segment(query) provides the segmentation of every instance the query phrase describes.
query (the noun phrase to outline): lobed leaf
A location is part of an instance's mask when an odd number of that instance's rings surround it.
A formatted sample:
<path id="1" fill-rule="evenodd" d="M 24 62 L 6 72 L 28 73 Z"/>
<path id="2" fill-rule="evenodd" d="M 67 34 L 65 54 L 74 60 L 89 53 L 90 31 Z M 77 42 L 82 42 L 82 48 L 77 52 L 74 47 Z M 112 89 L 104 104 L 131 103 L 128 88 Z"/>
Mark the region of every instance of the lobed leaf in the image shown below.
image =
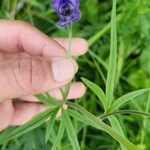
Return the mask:
<path id="1" fill-rule="evenodd" d="M 108 117 L 110 123 L 112 128 L 118 132 L 118 134 L 119 134 L 124 137 L 125 137 L 122 127 L 119 121 L 115 116 L 110 116 L 112 117 Z M 126 150 L 126 149 L 122 144 L 121 146 L 122 150 Z"/>
<path id="2" fill-rule="evenodd" d="M 120 134 L 104 123 L 97 117 L 90 113 L 82 107 L 79 105 L 74 103 L 68 102 L 67 102 L 70 106 L 70 107 L 74 108 L 80 112 L 90 120 L 88 121 L 92 121 L 95 126 L 99 127 L 99 129 L 104 131 L 110 135 L 117 141 L 122 145 L 129 150 L 137 149 L 138 150 L 138 148 L 133 144 L 125 138 L 120 135 Z"/>
<path id="3" fill-rule="evenodd" d="M 6 131 L 6 134 L 5 132 L 1 134 L 0 135 L 0 144 L 4 143 L 5 142 L 9 141 L 18 137 L 36 128 L 42 124 L 49 118 L 51 114 L 55 109 L 54 107 L 53 109 L 49 109 L 41 113 L 40 113 L 34 117 L 33 118 L 33 119 L 29 121 L 25 124 L 10 131 L 9 130 L 9 135 Z"/>
<path id="4" fill-rule="evenodd" d="M 74 118 L 74 119 L 79 121 L 85 124 L 92 126 L 96 128 L 97 128 L 99 127 L 95 126 L 95 123 L 94 125 L 92 121 L 91 121 L 85 116 L 77 111 L 72 109 L 68 109 L 67 111 L 70 116 Z"/>
<path id="5" fill-rule="evenodd" d="M 52 147 L 51 150 L 56 150 L 60 143 L 62 138 L 63 138 L 63 136 L 65 129 L 65 123 L 64 116 L 62 113 L 61 118 L 60 125 L 58 131 L 56 139 L 55 139 Z"/>
<path id="6" fill-rule="evenodd" d="M 115 87 L 114 85 L 115 85 L 116 68 L 117 66 L 117 40 L 116 23 L 116 0 L 113 0 L 113 6 L 111 16 L 111 39 L 110 50 L 109 63 L 107 75 L 106 88 L 106 92 L 107 104 L 107 108 L 109 108 L 113 100 L 113 95 Z"/>
<path id="7" fill-rule="evenodd" d="M 146 88 L 148 89 L 142 89 L 134 91 L 122 96 L 115 101 L 112 105 L 109 111 L 110 112 L 114 111 L 121 107 L 122 106 L 126 103 L 138 96 L 146 92 L 150 91 L 150 88 Z"/>
<path id="8" fill-rule="evenodd" d="M 51 134 L 55 121 L 56 116 L 59 109 L 54 110 L 51 114 L 51 116 L 49 120 L 48 121 L 47 125 L 45 138 L 46 142 L 47 142 Z"/>
<path id="9" fill-rule="evenodd" d="M 85 78 L 81 78 L 84 83 L 88 86 L 99 99 L 102 103 L 104 107 L 105 111 L 106 110 L 107 104 L 106 97 L 103 91 L 99 86 Z"/>
<path id="10" fill-rule="evenodd" d="M 43 94 L 39 94 L 34 96 L 39 100 L 39 101 L 45 104 L 55 106 L 60 106 L 61 105 L 59 101 L 58 101 L 54 98 L 48 93 L 45 93 L 45 95 Z"/>
<path id="11" fill-rule="evenodd" d="M 68 137 L 74 150 L 80 150 L 80 148 L 77 137 L 76 133 L 70 118 L 66 110 L 63 110 L 65 122 L 66 129 Z"/>

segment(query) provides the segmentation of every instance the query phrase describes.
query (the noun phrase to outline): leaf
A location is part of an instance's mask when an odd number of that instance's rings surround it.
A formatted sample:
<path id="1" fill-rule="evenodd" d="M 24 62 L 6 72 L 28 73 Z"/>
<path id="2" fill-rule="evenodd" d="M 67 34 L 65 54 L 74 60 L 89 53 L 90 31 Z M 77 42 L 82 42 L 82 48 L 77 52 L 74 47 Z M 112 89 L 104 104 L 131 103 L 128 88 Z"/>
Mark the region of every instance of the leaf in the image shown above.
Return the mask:
<path id="1" fill-rule="evenodd" d="M 92 82 L 87 79 L 83 78 L 81 78 L 84 83 L 88 86 L 99 99 L 102 103 L 104 107 L 105 110 L 107 106 L 107 104 L 106 97 L 103 91 L 99 86 Z"/>
<path id="2" fill-rule="evenodd" d="M 142 89 L 134 91 L 122 96 L 115 101 L 112 105 L 109 111 L 110 112 L 115 111 L 116 110 L 129 101 L 142 94 L 146 92 L 150 91 L 150 88 L 146 88 L 148 89 Z"/>
<path id="3" fill-rule="evenodd" d="M 48 121 L 46 131 L 46 135 L 45 139 L 46 141 L 47 142 L 51 134 L 55 121 L 56 116 L 59 109 L 54 110 L 51 114 L 51 116 L 49 120 Z"/>
<path id="4" fill-rule="evenodd" d="M 54 98 L 48 93 L 45 93 L 45 95 L 43 94 L 35 95 L 36 98 L 41 102 L 48 105 L 57 106 L 59 107 L 61 105 L 59 101 L 58 101 Z"/>
<path id="5" fill-rule="evenodd" d="M 70 116 L 74 118 L 74 119 L 79 121 L 83 123 L 94 127 L 97 128 L 97 126 L 94 126 L 96 125 L 92 123 L 94 122 L 89 121 L 89 119 L 82 114 L 75 110 L 69 109 L 67 111 Z"/>
<path id="6" fill-rule="evenodd" d="M 65 122 L 66 129 L 68 137 L 71 143 L 74 150 L 80 150 L 80 148 L 76 134 L 75 130 L 72 123 L 70 118 L 66 110 L 63 110 Z"/>
<path id="7" fill-rule="evenodd" d="M 90 50 L 88 51 L 91 56 L 92 57 L 96 59 L 99 63 L 100 64 L 107 70 L 108 69 L 108 65 L 106 63 L 101 57 L 96 55 L 92 50 Z"/>
<path id="8" fill-rule="evenodd" d="M 60 90 L 60 91 L 62 95 L 64 101 L 66 101 L 70 90 L 71 83 L 68 83 L 65 87 L 64 91 L 61 87 Z"/>
<path id="9" fill-rule="evenodd" d="M 51 105 L 60 107 L 61 106 L 61 102 L 56 99 L 49 94 L 50 93 L 45 93 L 45 94 L 48 98 L 51 104 Z"/>
<path id="10" fill-rule="evenodd" d="M 36 98 L 41 102 L 48 105 L 52 105 L 51 104 L 48 98 L 43 94 L 38 94 L 40 95 L 35 95 Z"/>
<path id="11" fill-rule="evenodd" d="M 90 47 L 96 43 L 100 38 L 102 38 L 105 33 L 108 32 L 111 26 L 111 23 L 110 22 L 104 26 L 100 31 L 96 32 L 96 34 L 89 39 L 88 42 Z M 116 19 L 117 18 L 116 22 L 117 21 L 118 22 L 123 19 L 123 14 L 118 14 L 120 15 L 117 15 Z"/>
<path id="12" fill-rule="evenodd" d="M 119 121 L 115 116 L 110 116 L 112 117 L 108 117 L 110 123 L 112 128 L 118 132 L 118 133 L 124 137 L 125 137 L 123 130 Z M 122 150 L 126 150 L 124 146 L 122 144 L 121 146 Z"/>
<path id="13" fill-rule="evenodd" d="M 68 102 L 66 102 L 70 105 L 69 106 L 76 109 L 89 119 L 89 121 L 92 121 L 95 126 L 99 127 L 99 129 L 104 131 L 110 135 L 117 141 L 129 150 L 137 149 L 138 150 L 138 148 L 133 144 L 125 138 L 123 137 L 110 127 L 104 123 L 97 117 L 90 113 L 82 107 L 79 105 L 74 103 Z"/>
<path id="14" fill-rule="evenodd" d="M 61 118 L 60 125 L 58 131 L 56 139 L 55 139 L 52 147 L 51 150 L 56 150 L 60 143 L 62 138 L 63 138 L 63 136 L 65 129 L 65 123 L 64 116 L 62 113 Z"/>
<path id="15" fill-rule="evenodd" d="M 25 124 L 10 131 L 9 130 L 9 135 L 6 131 L 6 134 L 5 132 L 1 134 L 0 135 L 0 144 L 4 143 L 5 142 L 9 141 L 18 137 L 34 129 L 44 123 L 46 119 L 48 119 L 50 115 L 55 109 L 55 108 L 51 109 L 45 111 L 41 113 L 40 113 L 34 117 L 33 118 L 33 119 L 29 121 Z"/>
<path id="16" fill-rule="evenodd" d="M 109 117 L 109 119 L 110 123 L 113 128 L 114 129 L 123 136 L 125 137 L 125 136 L 121 127 L 121 125 L 119 121 L 116 117 L 113 116 Z"/>
<path id="17" fill-rule="evenodd" d="M 116 0 L 113 0 L 113 5 L 111 17 L 111 39 L 110 50 L 109 63 L 107 76 L 106 87 L 106 92 L 107 104 L 107 108 L 109 108 L 113 100 L 113 95 L 115 87 L 114 88 L 115 82 L 116 71 L 117 61 L 117 40 L 116 23 Z"/>

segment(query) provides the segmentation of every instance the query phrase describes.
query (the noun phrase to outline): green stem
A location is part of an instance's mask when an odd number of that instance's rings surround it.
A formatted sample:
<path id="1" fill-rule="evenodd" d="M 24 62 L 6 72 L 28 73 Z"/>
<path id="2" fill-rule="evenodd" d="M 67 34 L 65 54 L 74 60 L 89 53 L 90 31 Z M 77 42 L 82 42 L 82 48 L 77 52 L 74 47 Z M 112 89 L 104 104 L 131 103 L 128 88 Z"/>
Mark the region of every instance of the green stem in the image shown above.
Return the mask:
<path id="1" fill-rule="evenodd" d="M 71 49 L 72 41 L 72 23 L 68 28 L 68 45 L 67 54 L 69 59 L 72 60 L 73 59 L 71 55 L 71 51 L 72 47 Z M 63 99 L 63 102 L 66 102 L 70 89 L 71 84 L 71 80 L 66 86 L 64 91 L 61 87 L 60 91 L 62 95 Z"/>
<path id="2" fill-rule="evenodd" d="M 116 111 L 111 113 L 107 113 L 100 116 L 100 120 L 101 118 L 102 120 L 108 118 L 110 116 L 112 116 L 122 114 L 133 114 L 145 116 L 149 118 L 150 118 L 150 113 L 142 112 L 143 111 L 131 110 L 118 110 L 120 111 Z"/>
<path id="3" fill-rule="evenodd" d="M 71 52 L 72 38 L 72 23 L 68 28 L 68 54 L 70 58 L 71 56 Z"/>
<path id="4" fill-rule="evenodd" d="M 16 8 L 17 6 L 18 0 L 16 0 L 12 1 L 13 4 L 12 9 L 10 13 L 11 17 L 11 19 L 15 19 L 16 12 Z"/>

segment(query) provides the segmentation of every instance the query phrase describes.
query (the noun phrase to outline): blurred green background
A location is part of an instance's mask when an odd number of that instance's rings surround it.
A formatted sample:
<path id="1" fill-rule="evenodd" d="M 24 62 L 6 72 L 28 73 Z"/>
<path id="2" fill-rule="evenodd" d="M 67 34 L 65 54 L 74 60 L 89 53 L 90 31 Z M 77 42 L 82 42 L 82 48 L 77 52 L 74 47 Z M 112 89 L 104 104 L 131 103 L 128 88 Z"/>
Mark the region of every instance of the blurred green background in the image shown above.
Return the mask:
<path id="1" fill-rule="evenodd" d="M 115 95 L 118 97 L 131 91 L 146 87 L 150 87 L 150 12 L 150 0 L 117 0 L 117 22 L 118 44 L 118 59 Z M 80 80 L 80 77 L 85 77 L 97 84 L 103 89 L 105 89 L 105 83 L 106 79 L 110 42 L 110 21 L 112 5 L 111 0 L 80 0 L 80 7 L 82 14 L 82 18 L 80 22 L 73 25 L 73 37 L 82 37 L 88 40 L 90 46 L 90 50 L 86 55 L 79 58 L 77 60 L 79 64 L 79 71 L 76 77 L 77 80 Z M 58 20 L 57 16 L 49 6 L 50 4 L 50 0 L 0 0 L 0 19 L 13 19 L 26 21 L 34 25 L 46 34 L 50 36 L 63 37 L 67 37 L 67 29 L 58 29 L 55 24 Z M 144 122 L 145 118 L 137 115 L 121 115 L 117 117 L 120 120 L 124 133 L 129 140 L 144 150 L 150 150 L 150 118 L 145 124 Z M 91 127 L 89 127 L 74 120 L 74 124 L 81 146 L 83 150 L 114 150 L 119 149 L 119 144 L 111 137 L 105 133 L 97 130 Z M 45 144 L 44 136 L 45 132 L 45 125 L 21 137 L 3 145 L 0 148 L 2 150 L 49 150 L 54 137 L 56 136 L 55 131 L 52 135 L 49 142 Z M 82 105 L 82 106 L 95 115 L 100 115 L 103 111 L 101 105 L 94 94 L 89 89 L 84 97 L 77 101 Z M 131 101 L 124 109 L 140 110 L 150 112 L 150 94 L 147 93 Z M 71 150 L 71 148 L 68 139 L 64 136 L 63 140 L 59 148 L 61 150 Z M 57 132 L 58 127 L 56 124 L 55 128 Z"/>

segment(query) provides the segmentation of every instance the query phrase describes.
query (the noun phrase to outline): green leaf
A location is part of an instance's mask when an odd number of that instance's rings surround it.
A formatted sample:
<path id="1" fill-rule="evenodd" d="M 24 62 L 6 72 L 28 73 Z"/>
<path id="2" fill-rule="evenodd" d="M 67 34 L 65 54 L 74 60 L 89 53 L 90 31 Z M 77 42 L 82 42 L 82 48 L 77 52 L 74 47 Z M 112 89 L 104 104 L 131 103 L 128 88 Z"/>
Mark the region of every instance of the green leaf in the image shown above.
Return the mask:
<path id="1" fill-rule="evenodd" d="M 67 111 L 70 116 L 74 118 L 74 119 L 79 121 L 85 124 L 92 126 L 96 128 L 97 128 L 99 127 L 95 126 L 95 123 L 94 125 L 92 121 L 91 121 L 85 116 L 77 111 L 72 109 L 68 109 Z"/>
<path id="2" fill-rule="evenodd" d="M 68 83 L 65 87 L 64 91 L 61 87 L 60 90 L 60 91 L 62 95 L 64 101 L 66 101 L 70 90 L 71 83 Z"/>
<path id="3" fill-rule="evenodd" d="M 110 50 L 109 63 L 107 76 L 106 89 L 107 106 L 109 108 L 113 100 L 113 95 L 115 87 L 114 85 L 115 85 L 116 68 L 117 64 L 117 40 L 116 23 L 116 0 L 113 0 L 113 5 L 111 17 L 111 39 Z"/>
<path id="4" fill-rule="evenodd" d="M 106 97 L 103 91 L 99 86 L 92 82 L 87 79 L 83 78 L 81 78 L 84 83 L 88 86 L 99 99 L 102 103 L 104 107 L 105 110 L 107 106 L 107 104 Z"/>
<path id="5" fill-rule="evenodd" d="M 61 106 L 61 102 L 56 99 L 49 94 L 50 93 L 46 93 L 44 94 L 48 97 L 48 101 L 49 100 L 51 105 L 60 107 Z"/>
<path id="6" fill-rule="evenodd" d="M 112 128 L 117 132 L 119 133 L 117 134 L 123 135 L 121 136 L 125 137 L 123 130 L 119 121 L 115 116 L 110 116 L 112 117 L 108 117 L 110 123 Z M 122 144 L 121 146 L 122 150 L 125 150 L 125 148 Z"/>
<path id="7" fill-rule="evenodd" d="M 60 143 L 62 138 L 63 138 L 63 136 L 65 129 L 65 123 L 64 116 L 62 113 L 60 124 L 57 135 L 56 139 L 55 139 L 52 147 L 51 150 L 56 150 Z"/>
<path id="8" fill-rule="evenodd" d="M 101 57 L 96 55 L 92 50 L 90 50 L 88 51 L 91 56 L 92 57 L 96 59 L 99 63 L 100 64 L 107 70 L 108 69 L 108 65 L 106 63 Z"/>
<path id="9" fill-rule="evenodd" d="M 137 149 L 138 150 L 138 148 L 133 144 L 125 138 L 123 137 L 110 127 L 104 123 L 97 117 L 90 113 L 82 107 L 79 105 L 74 103 L 68 102 L 66 102 L 70 105 L 69 106 L 76 109 L 89 119 L 89 120 L 93 122 L 93 125 L 94 123 L 96 127 L 97 125 L 101 131 L 102 130 L 109 134 L 110 135 L 117 141 L 129 150 Z"/>
<path id="10" fill-rule="evenodd" d="M 43 94 L 39 94 L 34 96 L 41 102 L 48 105 L 52 105 L 51 104 L 48 98 Z"/>
<path id="11" fill-rule="evenodd" d="M 55 121 L 56 116 L 59 109 L 54 110 L 51 114 L 51 116 L 49 120 L 48 121 L 46 131 L 46 135 L 45 139 L 46 141 L 47 142 L 51 134 Z"/>
<path id="12" fill-rule="evenodd" d="M 59 106 L 57 107 L 61 106 L 60 102 L 58 101 L 54 98 L 48 93 L 44 93 L 46 94 L 39 94 L 34 96 L 41 102 L 45 104 L 55 106 Z"/>
<path id="13" fill-rule="evenodd" d="M 125 137 L 124 133 L 121 127 L 121 125 L 119 121 L 116 117 L 112 116 L 108 118 L 113 129 L 114 129 L 120 134 Z"/>
<path id="14" fill-rule="evenodd" d="M 108 32 L 111 26 L 111 23 L 110 22 L 104 26 L 100 31 L 96 32 L 96 34 L 89 39 L 88 42 L 90 47 L 96 43 L 100 38 L 102 38 L 105 33 Z M 117 16 L 117 22 L 118 22 L 124 18 L 122 16 L 124 15 L 120 14 L 118 15 Z"/>
<path id="15" fill-rule="evenodd" d="M 18 137 L 36 128 L 42 124 L 48 119 L 50 115 L 55 109 L 54 107 L 53 109 L 47 110 L 41 113 L 40 113 L 34 117 L 33 118 L 33 119 L 29 121 L 25 124 L 10 131 L 9 130 L 9 135 L 6 131 L 6 134 L 5 132 L 1 134 L 0 135 L 0 144 L 4 143 L 5 142 L 9 141 Z"/>
<path id="16" fill-rule="evenodd" d="M 134 91 L 122 96 L 115 101 L 112 105 L 109 111 L 110 112 L 114 111 L 121 107 L 122 106 L 126 103 L 138 96 L 146 92 L 150 91 L 150 88 L 146 88 L 148 89 L 143 89 Z"/>
<path id="17" fill-rule="evenodd" d="M 80 148 L 76 134 L 75 130 L 72 123 L 70 118 L 66 110 L 63 110 L 65 122 L 66 129 L 68 137 L 71 143 L 74 150 L 80 150 Z"/>

